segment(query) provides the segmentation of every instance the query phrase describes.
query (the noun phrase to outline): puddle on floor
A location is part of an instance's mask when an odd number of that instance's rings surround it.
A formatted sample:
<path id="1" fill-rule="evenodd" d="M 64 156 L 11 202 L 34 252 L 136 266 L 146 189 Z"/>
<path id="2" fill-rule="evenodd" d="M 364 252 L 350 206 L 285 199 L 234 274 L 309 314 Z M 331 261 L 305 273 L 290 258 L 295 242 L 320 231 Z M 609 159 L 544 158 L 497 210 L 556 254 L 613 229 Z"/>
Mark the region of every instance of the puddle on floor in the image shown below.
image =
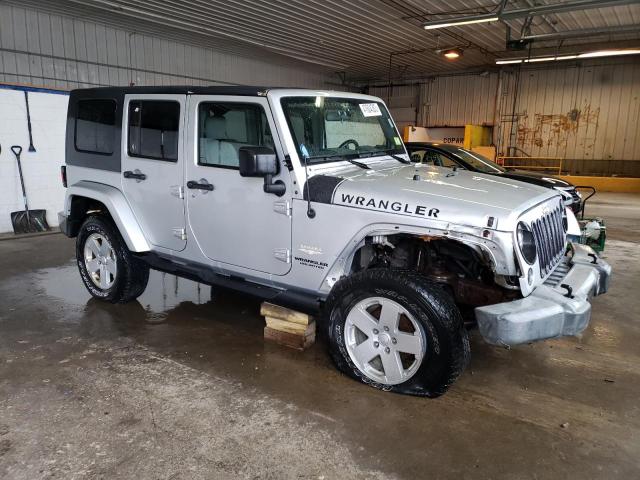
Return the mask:
<path id="1" fill-rule="evenodd" d="M 151 270 L 148 285 L 145 292 L 137 299 L 141 306 L 148 312 L 156 314 L 162 314 L 176 307 L 181 303 L 188 302 L 199 305 L 212 301 L 212 287 L 162 272 Z M 82 283 L 76 264 L 66 266 L 40 270 L 38 274 L 37 282 L 46 295 L 59 299 L 74 305 L 83 306 L 92 298 Z"/>

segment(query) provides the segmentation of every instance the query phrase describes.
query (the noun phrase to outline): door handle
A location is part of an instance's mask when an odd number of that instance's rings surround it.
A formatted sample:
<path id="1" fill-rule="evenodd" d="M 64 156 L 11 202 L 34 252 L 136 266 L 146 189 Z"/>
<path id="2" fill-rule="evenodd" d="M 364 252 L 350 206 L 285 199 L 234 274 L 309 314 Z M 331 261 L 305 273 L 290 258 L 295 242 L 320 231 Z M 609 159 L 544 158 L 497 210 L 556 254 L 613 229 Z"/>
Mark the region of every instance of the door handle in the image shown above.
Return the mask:
<path id="1" fill-rule="evenodd" d="M 146 175 L 138 170 L 134 171 L 124 171 L 123 174 L 124 178 L 131 179 L 135 179 L 138 181 L 142 181 L 147 179 Z"/>
<path id="2" fill-rule="evenodd" d="M 204 183 L 199 183 L 196 181 L 191 180 L 187 182 L 187 188 L 192 189 L 198 189 L 208 191 L 212 191 L 214 190 L 214 186 L 210 183 L 206 183 L 206 181 L 203 182 L 204 178 L 200 180 Z"/>

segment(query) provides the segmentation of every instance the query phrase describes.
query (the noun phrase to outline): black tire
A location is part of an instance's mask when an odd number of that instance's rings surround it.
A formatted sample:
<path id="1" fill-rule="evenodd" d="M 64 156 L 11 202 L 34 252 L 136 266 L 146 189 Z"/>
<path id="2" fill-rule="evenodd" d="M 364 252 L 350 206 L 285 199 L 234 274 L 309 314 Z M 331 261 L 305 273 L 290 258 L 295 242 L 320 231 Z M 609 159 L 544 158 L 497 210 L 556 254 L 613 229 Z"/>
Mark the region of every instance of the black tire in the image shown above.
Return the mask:
<path id="1" fill-rule="evenodd" d="M 325 304 L 324 313 L 325 326 L 328 331 L 330 354 L 338 369 L 355 379 L 382 390 L 419 396 L 436 397 L 444 394 L 455 381 L 469 362 L 470 350 L 468 336 L 463 324 L 463 320 L 457 307 L 441 287 L 412 271 L 377 268 L 362 271 L 340 280 L 333 288 Z M 382 297 L 391 299 L 406 309 L 414 318 L 421 327 L 426 341 L 426 347 L 422 363 L 411 377 L 403 383 L 389 385 L 376 382 L 364 374 L 355 364 L 348 353 L 345 341 L 345 322 L 348 314 L 355 305 L 368 297 Z"/>
<path id="2" fill-rule="evenodd" d="M 146 288 L 149 276 L 149 265 L 134 257 L 128 249 L 117 228 L 109 218 L 101 215 L 92 215 L 87 218 L 81 227 L 76 242 L 76 259 L 81 278 L 86 288 L 93 297 L 112 303 L 126 303 L 134 300 L 142 294 Z M 117 261 L 117 271 L 113 284 L 110 288 L 103 289 L 94 284 L 87 270 L 84 259 L 84 248 L 87 238 L 94 233 L 104 236 L 113 248 Z"/>

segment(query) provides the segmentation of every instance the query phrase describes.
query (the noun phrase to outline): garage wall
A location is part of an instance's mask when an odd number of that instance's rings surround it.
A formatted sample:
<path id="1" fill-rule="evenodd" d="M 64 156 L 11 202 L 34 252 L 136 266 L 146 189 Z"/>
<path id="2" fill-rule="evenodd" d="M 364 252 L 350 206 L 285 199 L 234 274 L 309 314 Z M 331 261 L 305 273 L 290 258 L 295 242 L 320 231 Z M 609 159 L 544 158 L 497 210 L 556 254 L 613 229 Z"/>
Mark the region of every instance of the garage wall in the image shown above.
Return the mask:
<path id="1" fill-rule="evenodd" d="M 279 86 L 324 87 L 329 79 L 330 71 L 311 64 L 286 60 L 262 59 L 257 55 L 251 58 L 220 52 L 212 49 L 125 30 L 83 20 L 0 2 L 0 82 L 26 84 L 65 89 L 93 86 L 116 85 L 129 85 L 131 81 L 138 85 L 195 84 L 242 84 Z"/>
<path id="2" fill-rule="evenodd" d="M 63 209 L 64 193 L 60 178 L 60 166 L 64 164 L 64 151 L 65 124 L 68 96 L 67 92 L 32 91 L 28 92 L 34 143 L 37 152 L 28 152 L 29 143 L 24 91 L 14 89 L 0 88 L 0 229 L 0 233 L 12 231 L 10 212 L 24 209 L 16 159 L 10 148 L 13 144 L 23 146 L 21 161 L 30 209 L 47 209 L 47 221 L 52 227 L 57 225 L 57 213 Z"/>
<path id="3" fill-rule="evenodd" d="M 409 85 L 392 87 L 391 103 L 406 102 L 406 95 L 397 92 L 415 91 L 418 104 L 418 125 L 431 127 L 442 126 L 460 126 L 469 123 L 494 126 L 494 140 L 500 154 L 558 157 L 564 158 L 564 169 L 575 174 L 640 175 L 640 58 L 631 58 L 626 60 L 612 59 L 536 68 L 510 69 L 490 72 L 432 77 Z M 368 92 L 386 99 L 387 86 L 371 86 Z"/>
<path id="4" fill-rule="evenodd" d="M 566 168 L 577 174 L 599 173 L 640 176 L 640 60 L 628 62 L 607 61 L 600 63 L 549 69 L 521 70 L 519 81 L 517 72 L 505 73 L 500 108 L 502 123 L 500 135 L 500 149 L 506 152 L 508 146 L 514 146 L 532 156 L 559 157 L 566 159 Z M 512 113 L 515 98 L 515 118 Z"/>
<path id="5" fill-rule="evenodd" d="M 261 56 L 241 56 L 150 34 L 141 34 L 114 27 L 0 1 L 0 232 L 12 231 L 9 212 L 24 209 L 16 163 L 10 145 L 23 145 L 23 169 L 30 207 L 46 209 L 50 226 L 57 226 L 57 212 L 63 209 L 64 190 L 61 185 L 59 168 L 64 162 L 64 136 L 68 96 L 66 91 L 75 88 L 114 85 L 151 85 L 186 84 L 195 85 L 240 84 L 326 88 L 330 78 L 329 69 L 291 60 Z M 24 91 L 2 83 L 44 87 L 60 91 L 31 91 L 29 95 L 36 152 L 27 152 L 28 142 Z"/>

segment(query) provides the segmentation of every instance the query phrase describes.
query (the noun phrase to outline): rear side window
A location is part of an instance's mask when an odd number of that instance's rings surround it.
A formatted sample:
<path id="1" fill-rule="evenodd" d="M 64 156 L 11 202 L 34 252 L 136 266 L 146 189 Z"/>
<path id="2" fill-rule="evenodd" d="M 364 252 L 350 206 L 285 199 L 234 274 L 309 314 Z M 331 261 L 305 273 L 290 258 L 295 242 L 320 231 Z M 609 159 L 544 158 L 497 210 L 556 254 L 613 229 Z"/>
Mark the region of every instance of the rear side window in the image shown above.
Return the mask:
<path id="1" fill-rule="evenodd" d="M 176 161 L 178 157 L 178 141 L 180 117 L 180 103 L 173 101 L 142 100 L 129 102 L 128 129 L 128 152 L 129 156 L 171 161 Z"/>
<path id="2" fill-rule="evenodd" d="M 94 100 L 82 100 L 78 101 L 75 127 L 75 148 L 79 151 L 109 155 L 113 154 L 114 150 L 114 142 L 117 104 L 115 100 L 109 99 L 96 99 Z"/>

